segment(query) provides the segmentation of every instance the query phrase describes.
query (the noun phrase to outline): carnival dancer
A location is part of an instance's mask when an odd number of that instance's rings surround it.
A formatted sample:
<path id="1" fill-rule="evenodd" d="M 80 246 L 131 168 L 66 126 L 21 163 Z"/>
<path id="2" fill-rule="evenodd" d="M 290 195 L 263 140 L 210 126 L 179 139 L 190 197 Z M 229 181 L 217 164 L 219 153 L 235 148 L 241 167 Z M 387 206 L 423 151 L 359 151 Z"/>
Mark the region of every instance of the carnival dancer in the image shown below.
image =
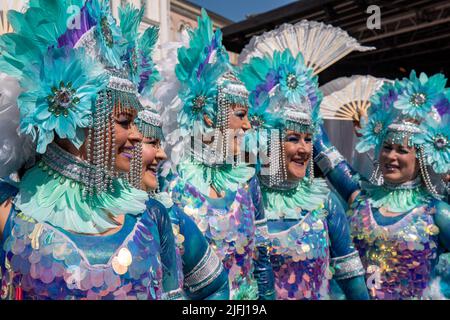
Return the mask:
<path id="1" fill-rule="evenodd" d="M 374 148 L 377 161 L 371 183 L 359 183 L 356 173 L 333 146 L 329 142 L 325 132 L 318 134 L 314 144 L 315 158 L 320 168 L 342 197 L 347 200 L 351 206 L 349 217 L 353 239 L 362 259 L 372 299 L 422 299 L 433 298 L 431 285 L 440 251 L 448 250 L 450 243 L 450 206 L 441 200 L 430 178 L 430 172 L 445 174 L 449 172 L 450 166 L 449 96 L 445 78 L 441 73 L 429 77 L 422 72 L 418 78 L 413 70 L 410 77 L 390 83 L 386 83 L 370 100 L 371 104 L 367 119 L 362 123 L 361 138 L 356 147 L 360 153 Z"/>
<path id="2" fill-rule="evenodd" d="M 141 103 L 147 108 L 139 112 L 135 122 L 139 131 L 143 136 L 142 142 L 136 150 L 135 156 L 131 163 L 130 180 L 136 187 L 145 190 L 151 199 L 155 199 L 163 203 L 169 213 L 172 224 L 177 250 L 180 274 L 179 282 L 184 289 L 187 298 L 195 300 L 227 300 L 229 296 L 228 276 L 217 254 L 213 251 L 193 220 L 175 205 L 167 192 L 161 192 L 159 188 L 158 173 L 161 164 L 168 159 L 161 144 L 164 138 L 162 133 L 161 118 L 154 103 L 146 99 Z"/>
<path id="3" fill-rule="evenodd" d="M 227 53 L 222 45 L 220 29 L 213 33 L 212 22 L 203 9 L 202 15 L 198 20 L 199 27 L 190 33 L 189 47 L 183 47 L 178 50 L 178 64 L 175 69 L 177 79 L 171 80 L 179 92 L 170 105 L 165 106 L 162 121 L 170 159 L 176 168 L 176 173 L 167 185 L 167 190 L 170 194 L 175 205 L 195 221 L 197 225 L 221 260 L 228 274 L 230 289 L 230 298 L 234 300 L 249 299 L 270 299 L 274 297 L 272 272 L 265 244 L 258 235 L 260 230 L 265 226 L 264 214 L 254 196 L 260 192 L 257 182 L 253 179 L 255 170 L 246 163 L 235 160 L 240 151 L 241 133 L 250 128 L 247 114 L 248 106 L 246 89 L 233 73 L 233 69 L 229 62 Z"/>
<path id="4" fill-rule="evenodd" d="M 342 56 L 338 44 L 333 51 L 331 46 L 341 43 L 349 43 L 348 50 L 356 50 L 360 46 L 342 30 L 316 22 L 302 21 L 295 25 L 286 25 L 254 38 L 244 50 L 240 58 L 244 62 L 240 76 L 250 93 L 250 118 L 260 146 L 260 167 L 259 178 L 268 227 L 266 236 L 270 243 L 270 258 L 275 276 L 276 298 L 280 300 L 314 300 L 330 298 L 330 278 L 335 277 L 348 299 L 369 299 L 363 275 L 364 271 L 359 256 L 352 243 L 344 210 L 337 197 L 327 186 L 323 179 L 314 178 L 312 155 L 312 143 L 316 129 L 321 123 L 319 108 L 322 98 L 315 70 L 306 65 L 314 66 L 329 65 L 331 57 Z M 307 41 L 318 48 L 312 56 L 302 41 Z M 297 46 L 288 46 L 295 37 Z M 303 51 L 309 59 L 305 61 Z M 322 55 L 323 49 L 328 55 Z M 333 37 L 335 42 L 328 40 Z"/>
<path id="5" fill-rule="evenodd" d="M 127 51 L 130 46 L 111 14 L 109 1 L 96 0 L 80 1 L 30 1 L 25 13 L 9 11 L 9 20 L 15 32 L 0 36 L 0 70 L 18 80 L 22 92 L 17 98 L 21 134 L 30 136 L 36 144 L 37 162 L 20 177 L 18 187 L 1 206 L 1 257 L 2 299 L 168 299 L 181 297 L 182 292 L 178 285 L 175 246 L 169 217 L 164 207 L 157 201 L 146 203 L 148 197 L 145 192 L 131 187 L 122 177 L 128 174 L 133 151 L 141 138 L 133 128 L 135 115 L 142 109 L 137 95 L 141 77 L 145 83 L 146 59 L 139 54 L 147 50 L 149 32 L 143 33 L 133 61 L 127 60 Z M 67 13 L 69 5 L 81 7 L 79 28 L 71 28 L 66 24 L 73 18 Z M 2 131 L 0 135 L 9 134 L 14 140 L 16 133 Z M 8 157 L 21 161 L 20 154 Z M 18 170 L 20 165 L 9 164 L 12 169 Z"/>

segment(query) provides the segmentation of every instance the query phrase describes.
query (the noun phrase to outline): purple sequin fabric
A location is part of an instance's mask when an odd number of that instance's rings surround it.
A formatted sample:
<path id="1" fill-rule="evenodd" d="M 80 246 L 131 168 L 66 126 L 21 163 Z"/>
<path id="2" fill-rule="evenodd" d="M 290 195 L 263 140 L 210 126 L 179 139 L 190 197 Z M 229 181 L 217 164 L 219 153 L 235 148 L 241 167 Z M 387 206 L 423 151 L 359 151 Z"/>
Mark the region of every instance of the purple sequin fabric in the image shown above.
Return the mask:
<path id="1" fill-rule="evenodd" d="M 159 237 L 154 237 L 158 232 L 156 224 L 147 212 L 140 217 L 133 230 L 122 244 L 115 252 L 107 264 L 91 265 L 84 254 L 68 236 L 46 223 L 38 223 L 19 212 L 13 212 L 11 233 L 6 239 L 4 243 L 5 260 L 2 264 L 2 285 L 3 299 L 18 299 L 17 292 L 21 292 L 22 299 L 41 300 L 45 299 L 60 300 L 98 300 L 102 299 L 109 300 L 152 300 L 161 298 L 162 290 L 162 274 Z M 95 237 L 91 238 L 95 247 Z"/>
<path id="2" fill-rule="evenodd" d="M 332 276 L 330 268 L 330 259 L 328 230 L 322 209 L 318 209 L 307 213 L 305 217 L 296 224 L 288 229 L 280 232 L 274 233 L 270 233 L 270 219 L 269 222 L 269 238 L 271 242 L 270 253 L 270 258 L 274 272 L 276 295 L 277 300 L 316 300 L 329 298 L 329 281 Z"/>
<path id="3" fill-rule="evenodd" d="M 255 209 L 247 186 L 238 189 L 232 200 L 228 194 L 224 199 L 212 199 L 228 204 L 222 207 L 216 206 L 193 186 L 188 183 L 182 183 L 178 178 L 171 182 L 170 188 L 173 201 L 188 215 L 193 219 L 223 263 L 224 267 L 228 272 L 230 287 L 230 297 L 234 300 L 250 300 L 258 298 L 257 285 L 253 275 L 253 254 L 255 246 L 255 230 L 254 215 Z"/>
<path id="4" fill-rule="evenodd" d="M 418 207 L 411 211 L 399 221 L 391 225 L 385 226 L 378 225 L 373 216 L 372 209 L 367 198 L 360 194 L 353 204 L 350 212 L 350 224 L 355 245 L 360 253 L 361 259 L 366 271 L 366 280 L 372 299 L 382 300 L 423 299 L 425 293 L 429 286 L 433 262 L 437 257 L 437 236 L 440 230 L 434 223 L 433 216 L 435 209 L 433 205 Z"/>

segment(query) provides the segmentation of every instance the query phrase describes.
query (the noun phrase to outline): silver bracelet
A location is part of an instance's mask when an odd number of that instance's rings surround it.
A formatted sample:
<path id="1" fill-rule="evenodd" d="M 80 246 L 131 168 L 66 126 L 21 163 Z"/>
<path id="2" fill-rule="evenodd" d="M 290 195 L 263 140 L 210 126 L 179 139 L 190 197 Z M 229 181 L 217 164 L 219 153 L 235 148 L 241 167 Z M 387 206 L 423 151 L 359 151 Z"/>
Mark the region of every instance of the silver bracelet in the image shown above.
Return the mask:
<path id="1" fill-rule="evenodd" d="M 211 283 L 222 273 L 223 269 L 222 262 L 214 251 L 209 246 L 205 254 L 198 264 L 188 273 L 185 275 L 184 284 L 187 289 L 191 292 L 195 292 L 205 287 Z"/>
<path id="2" fill-rule="evenodd" d="M 185 296 L 184 295 L 183 290 L 179 288 L 180 289 L 173 290 L 168 292 L 164 292 L 162 296 L 162 299 L 165 300 L 186 300 Z"/>
<path id="3" fill-rule="evenodd" d="M 333 278 L 336 280 L 340 280 L 352 278 L 358 276 L 365 275 L 365 270 L 362 264 L 358 251 L 353 252 L 344 256 L 333 258 L 331 260 L 331 265 L 334 270 L 334 274 Z"/>
<path id="4" fill-rule="evenodd" d="M 337 149 L 333 146 L 321 152 L 315 157 L 315 159 L 314 160 L 325 176 L 332 170 L 341 162 L 345 160 L 345 159 Z"/>

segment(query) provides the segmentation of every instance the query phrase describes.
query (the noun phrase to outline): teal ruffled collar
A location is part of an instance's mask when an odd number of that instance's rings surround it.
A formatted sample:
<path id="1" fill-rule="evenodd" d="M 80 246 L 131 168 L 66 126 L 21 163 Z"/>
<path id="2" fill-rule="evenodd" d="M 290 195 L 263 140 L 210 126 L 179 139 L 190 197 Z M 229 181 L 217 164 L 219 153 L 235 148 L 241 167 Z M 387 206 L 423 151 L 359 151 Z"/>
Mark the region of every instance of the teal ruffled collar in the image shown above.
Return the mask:
<path id="1" fill-rule="evenodd" d="M 302 179 L 295 188 L 288 190 L 283 190 L 272 188 L 262 184 L 261 188 L 265 209 L 266 217 L 273 220 L 282 218 L 291 219 L 299 219 L 302 210 L 313 211 L 324 207 L 324 203 L 329 196 L 330 191 L 325 181 L 326 180 L 315 178 L 311 184 L 307 179 Z"/>
<path id="2" fill-rule="evenodd" d="M 375 208 L 384 208 L 390 212 L 399 213 L 404 213 L 410 211 L 415 208 L 427 204 L 431 198 L 431 196 L 423 186 L 420 177 L 416 179 L 403 184 L 397 185 L 388 184 L 386 183 L 380 186 L 369 184 L 363 185 L 363 189 L 367 192 L 370 205 Z"/>
<path id="3" fill-rule="evenodd" d="M 98 234 L 118 226 L 113 218 L 125 214 L 137 215 L 145 212 L 148 196 L 146 192 L 131 187 L 121 179 L 113 179 L 114 192 L 110 191 L 94 195 L 85 199 L 83 195 L 83 188 L 82 183 L 68 177 L 75 173 L 80 174 L 83 170 L 78 159 L 74 158 L 70 167 L 70 172 L 61 169 L 61 173 L 56 170 L 59 159 L 55 158 L 51 168 L 46 162 L 42 161 L 26 173 L 19 185 L 19 192 L 15 199 L 15 205 L 17 209 L 38 222 L 47 222 L 57 227 L 73 232 L 85 234 Z M 71 155 L 65 152 L 66 161 Z"/>
<path id="4" fill-rule="evenodd" d="M 216 166 L 207 166 L 201 163 L 196 163 L 186 160 L 178 165 L 178 173 L 181 179 L 197 188 L 202 193 L 208 197 L 211 186 L 220 194 L 225 195 L 227 191 L 234 192 L 248 182 L 255 175 L 255 169 L 244 163 L 234 166 L 230 165 Z"/>

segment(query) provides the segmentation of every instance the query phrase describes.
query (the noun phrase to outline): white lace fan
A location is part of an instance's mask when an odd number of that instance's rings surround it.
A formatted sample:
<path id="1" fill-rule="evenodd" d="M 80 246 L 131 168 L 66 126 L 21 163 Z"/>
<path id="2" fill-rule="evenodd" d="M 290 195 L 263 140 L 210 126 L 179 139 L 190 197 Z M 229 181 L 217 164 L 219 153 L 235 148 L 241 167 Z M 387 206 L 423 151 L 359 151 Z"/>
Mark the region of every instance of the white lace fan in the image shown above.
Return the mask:
<path id="1" fill-rule="evenodd" d="M 290 24 L 284 24 L 280 27 L 274 30 L 267 32 L 260 36 L 253 37 L 249 44 L 245 47 L 239 57 L 240 64 L 249 62 L 252 57 L 262 57 L 266 55 L 272 56 L 274 51 L 278 51 L 282 52 L 288 48 L 295 57 L 300 51 L 303 55 L 307 66 L 313 69 L 316 75 L 331 65 L 344 57 L 353 51 L 365 51 L 374 50 L 376 47 L 369 47 L 361 46 L 355 38 L 349 36 L 347 32 L 337 27 L 314 21 L 302 20 L 294 25 Z"/>
<path id="2" fill-rule="evenodd" d="M 355 75 L 351 77 L 344 77 L 336 79 L 326 84 L 320 88 L 324 94 L 324 98 L 321 104 L 320 109 L 322 115 L 324 119 L 359 121 L 361 117 L 367 114 L 367 111 L 370 106 L 370 98 L 384 83 L 391 80 L 377 78 L 370 76 Z"/>

